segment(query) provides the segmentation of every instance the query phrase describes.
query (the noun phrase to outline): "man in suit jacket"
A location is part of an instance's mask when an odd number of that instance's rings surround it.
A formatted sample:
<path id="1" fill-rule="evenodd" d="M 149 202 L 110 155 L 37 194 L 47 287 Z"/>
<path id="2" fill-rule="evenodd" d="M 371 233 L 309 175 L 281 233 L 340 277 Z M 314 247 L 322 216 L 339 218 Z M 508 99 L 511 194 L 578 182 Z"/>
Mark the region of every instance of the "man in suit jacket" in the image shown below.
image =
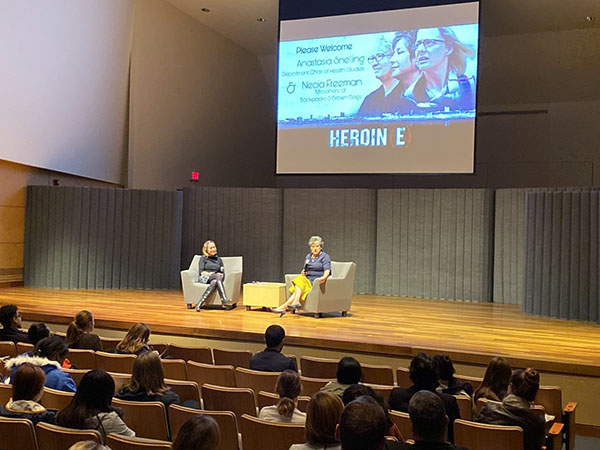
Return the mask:
<path id="1" fill-rule="evenodd" d="M 270 325 L 265 332 L 265 338 L 266 346 L 265 350 L 254 355 L 250 361 L 250 369 L 259 371 L 272 372 L 281 372 L 285 370 L 290 370 L 297 371 L 296 365 L 292 359 L 280 353 L 284 345 L 285 335 L 284 329 L 278 325 Z"/>

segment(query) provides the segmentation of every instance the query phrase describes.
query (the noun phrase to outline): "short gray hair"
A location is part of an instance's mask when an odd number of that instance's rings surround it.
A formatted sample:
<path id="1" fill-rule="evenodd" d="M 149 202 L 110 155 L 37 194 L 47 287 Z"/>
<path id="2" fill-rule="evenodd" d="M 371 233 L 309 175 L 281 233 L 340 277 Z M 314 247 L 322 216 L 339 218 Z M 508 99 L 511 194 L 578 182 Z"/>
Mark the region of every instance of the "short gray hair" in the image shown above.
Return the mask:
<path id="1" fill-rule="evenodd" d="M 322 247 L 324 246 L 324 242 L 322 238 L 320 236 L 316 235 L 315 236 L 311 236 L 308 241 L 309 248 L 313 243 L 317 243 Z"/>

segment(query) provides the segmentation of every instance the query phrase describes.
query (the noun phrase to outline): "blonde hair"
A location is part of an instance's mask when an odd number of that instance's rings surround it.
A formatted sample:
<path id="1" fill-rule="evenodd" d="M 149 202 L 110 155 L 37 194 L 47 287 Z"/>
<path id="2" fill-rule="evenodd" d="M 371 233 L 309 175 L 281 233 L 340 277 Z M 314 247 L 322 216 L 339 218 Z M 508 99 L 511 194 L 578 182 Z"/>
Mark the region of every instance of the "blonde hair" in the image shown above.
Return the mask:
<path id="1" fill-rule="evenodd" d="M 121 353 L 130 354 L 136 354 L 147 342 L 150 335 L 150 329 L 148 325 L 144 323 L 135 323 L 130 329 L 124 338 L 119 343 L 116 347 L 116 350 Z"/>
<path id="2" fill-rule="evenodd" d="M 208 246 L 212 243 L 213 244 L 216 246 L 215 242 L 211 240 L 208 240 L 204 242 L 202 249 L 202 254 L 206 257 L 210 256 L 209 255 L 207 251 Z"/>
<path id="3" fill-rule="evenodd" d="M 276 391 L 280 396 L 280 398 L 277 404 L 277 410 L 280 415 L 284 417 L 292 417 L 294 411 L 296 406 L 295 399 L 300 395 L 301 389 L 301 382 L 299 374 L 295 371 L 290 370 L 286 370 L 281 372 L 277 380 Z"/>

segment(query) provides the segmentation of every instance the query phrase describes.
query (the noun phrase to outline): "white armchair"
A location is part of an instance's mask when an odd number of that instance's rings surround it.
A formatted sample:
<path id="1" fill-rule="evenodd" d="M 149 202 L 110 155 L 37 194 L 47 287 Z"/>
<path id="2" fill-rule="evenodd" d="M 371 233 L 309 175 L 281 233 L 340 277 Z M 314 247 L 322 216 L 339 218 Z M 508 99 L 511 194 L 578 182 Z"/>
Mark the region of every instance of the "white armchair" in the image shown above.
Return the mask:
<path id="1" fill-rule="evenodd" d="M 195 255 L 192 260 L 189 269 L 181 271 L 181 280 L 184 296 L 184 301 L 188 309 L 193 308 L 209 285 L 198 282 L 199 277 L 198 268 L 200 255 Z M 227 296 L 231 299 L 231 304 L 237 303 L 241 293 L 241 287 L 243 264 L 243 260 L 242 256 L 236 256 L 234 257 L 222 257 L 225 273 L 224 285 Z M 216 288 L 208 298 L 204 305 L 221 304 Z"/>
<path id="2" fill-rule="evenodd" d="M 354 283 L 356 267 L 355 262 L 338 262 L 332 261 L 331 275 L 325 283 L 320 283 L 316 279 L 311 290 L 308 294 L 304 303 L 302 311 L 312 313 L 317 317 L 322 317 L 322 313 L 341 311 L 342 316 L 346 316 L 350 309 Z M 285 274 L 287 293 L 291 285 L 291 280 L 299 274 Z"/>

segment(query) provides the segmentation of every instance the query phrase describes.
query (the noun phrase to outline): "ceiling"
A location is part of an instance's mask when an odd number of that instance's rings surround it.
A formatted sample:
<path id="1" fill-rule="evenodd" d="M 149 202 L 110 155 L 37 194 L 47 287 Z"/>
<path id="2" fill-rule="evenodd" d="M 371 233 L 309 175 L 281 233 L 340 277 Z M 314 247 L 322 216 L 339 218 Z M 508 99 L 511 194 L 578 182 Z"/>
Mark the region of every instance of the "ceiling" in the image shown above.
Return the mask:
<path id="1" fill-rule="evenodd" d="M 483 36 L 492 36 L 509 35 L 590 28 L 600 28 L 600 0 L 481 0 L 481 28 Z M 278 0 L 166 0 L 177 8 L 258 56 L 271 55 L 276 53 L 278 9 Z M 586 21 L 587 16 L 596 17 L 592 22 Z M 208 8 L 210 12 L 203 12 L 202 8 Z M 263 18 L 265 22 L 259 22 L 256 18 Z"/>

